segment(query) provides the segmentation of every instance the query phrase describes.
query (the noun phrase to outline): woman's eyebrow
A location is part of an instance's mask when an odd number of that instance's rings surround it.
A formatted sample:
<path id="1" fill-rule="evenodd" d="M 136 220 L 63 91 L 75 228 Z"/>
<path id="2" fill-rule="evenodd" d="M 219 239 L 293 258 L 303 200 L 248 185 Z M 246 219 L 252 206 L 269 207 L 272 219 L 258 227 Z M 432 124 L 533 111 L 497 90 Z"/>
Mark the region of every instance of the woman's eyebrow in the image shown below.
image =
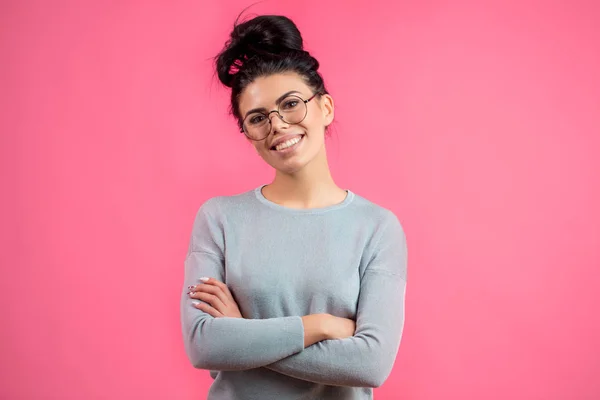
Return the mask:
<path id="1" fill-rule="evenodd" d="M 302 93 L 296 90 L 294 90 L 285 93 L 278 98 L 275 103 L 277 105 L 285 98 L 291 94 L 296 93 L 300 94 Z M 260 108 L 255 108 L 250 110 L 245 113 L 244 118 L 247 117 L 248 114 L 256 112 L 266 112 L 267 110 L 266 108 L 262 107 Z"/>

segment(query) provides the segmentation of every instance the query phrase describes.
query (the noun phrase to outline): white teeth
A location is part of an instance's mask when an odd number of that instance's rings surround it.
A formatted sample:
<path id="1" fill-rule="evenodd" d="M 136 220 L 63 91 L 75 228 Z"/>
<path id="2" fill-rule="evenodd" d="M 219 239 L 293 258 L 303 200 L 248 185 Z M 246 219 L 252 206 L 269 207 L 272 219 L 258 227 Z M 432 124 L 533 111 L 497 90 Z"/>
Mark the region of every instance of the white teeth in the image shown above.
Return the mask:
<path id="1" fill-rule="evenodd" d="M 279 151 L 285 149 L 294 145 L 300 141 L 301 139 L 301 137 L 297 137 L 287 141 L 276 146 L 276 150 Z"/>

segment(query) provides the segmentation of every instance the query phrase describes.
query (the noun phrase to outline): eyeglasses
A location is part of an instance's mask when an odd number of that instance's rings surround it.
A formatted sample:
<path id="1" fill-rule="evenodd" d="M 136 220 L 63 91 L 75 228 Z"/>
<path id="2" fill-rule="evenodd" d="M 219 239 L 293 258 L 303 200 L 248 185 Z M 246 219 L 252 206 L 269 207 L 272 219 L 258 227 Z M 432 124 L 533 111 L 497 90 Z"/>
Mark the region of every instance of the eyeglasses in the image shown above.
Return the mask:
<path id="1" fill-rule="evenodd" d="M 301 123 L 306 117 L 308 109 L 307 103 L 321 93 L 317 92 L 310 97 L 309 99 L 305 100 L 296 95 L 289 95 L 279 102 L 278 109 L 267 113 L 259 112 L 252 112 L 245 117 L 242 124 L 242 132 L 251 140 L 257 141 L 265 139 L 269 135 L 271 128 L 271 113 L 275 112 L 282 121 L 291 125 Z"/>

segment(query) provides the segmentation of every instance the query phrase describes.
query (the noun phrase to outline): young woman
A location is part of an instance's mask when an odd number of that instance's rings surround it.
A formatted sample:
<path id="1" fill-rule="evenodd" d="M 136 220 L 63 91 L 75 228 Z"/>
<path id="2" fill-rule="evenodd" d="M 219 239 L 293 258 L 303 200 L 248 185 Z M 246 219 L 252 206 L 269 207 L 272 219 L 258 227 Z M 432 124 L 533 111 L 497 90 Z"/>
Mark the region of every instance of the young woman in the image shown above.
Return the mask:
<path id="1" fill-rule="evenodd" d="M 260 16 L 235 26 L 225 47 L 215 60 L 220 81 L 231 89 L 231 110 L 244 134 L 258 153 L 276 172 L 271 183 L 238 195 L 214 197 L 202 204 L 196 216 L 185 262 L 185 278 L 181 302 L 182 328 L 187 356 L 196 368 L 209 370 L 214 379 L 207 399 L 295 399 L 372 399 L 372 388 L 382 385 L 390 373 L 398 350 L 403 327 L 407 258 L 405 234 L 397 217 L 390 211 L 336 185 L 328 167 L 325 143 L 327 128 L 334 119 L 334 103 L 318 71 L 319 63 L 303 47 L 301 35 L 294 23 L 284 16 Z"/>

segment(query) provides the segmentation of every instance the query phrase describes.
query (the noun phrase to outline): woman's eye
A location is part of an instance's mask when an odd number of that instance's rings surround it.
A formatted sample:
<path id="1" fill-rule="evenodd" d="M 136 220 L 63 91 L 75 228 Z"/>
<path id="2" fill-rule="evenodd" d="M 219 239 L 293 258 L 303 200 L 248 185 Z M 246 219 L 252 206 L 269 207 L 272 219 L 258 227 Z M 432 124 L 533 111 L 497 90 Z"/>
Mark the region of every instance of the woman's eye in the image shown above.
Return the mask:
<path id="1" fill-rule="evenodd" d="M 263 115 L 258 115 L 251 117 L 250 120 L 249 120 L 251 124 L 257 124 L 263 121 L 264 117 Z"/>
<path id="2" fill-rule="evenodd" d="M 299 101 L 295 100 L 288 100 L 290 101 L 286 101 L 283 106 L 284 109 L 292 109 L 298 106 Z"/>

